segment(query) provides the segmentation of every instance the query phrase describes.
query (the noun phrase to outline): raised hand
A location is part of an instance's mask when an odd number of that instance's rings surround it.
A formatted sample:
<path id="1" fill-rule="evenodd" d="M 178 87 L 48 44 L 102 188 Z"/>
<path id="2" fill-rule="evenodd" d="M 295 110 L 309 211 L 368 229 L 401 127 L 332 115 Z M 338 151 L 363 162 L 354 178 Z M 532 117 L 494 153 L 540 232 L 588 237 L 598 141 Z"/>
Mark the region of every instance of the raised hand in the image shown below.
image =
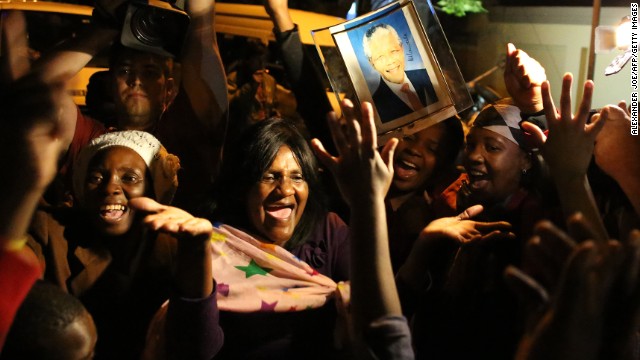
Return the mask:
<path id="1" fill-rule="evenodd" d="M 277 29 L 281 32 L 290 30 L 294 28 L 294 24 L 289 12 L 288 0 L 262 0 L 266 11 L 268 13 Z"/>
<path id="2" fill-rule="evenodd" d="M 573 115 L 571 111 L 572 104 L 571 93 L 572 75 L 567 73 L 563 78 L 560 106 L 560 111 L 557 111 L 551 96 L 549 81 L 542 83 L 542 91 L 545 114 L 548 122 L 549 130 L 549 135 L 542 149 L 543 156 L 550 169 L 551 174 L 556 185 L 561 204 L 565 215 L 581 212 L 598 233 L 598 237 L 601 241 L 607 238 L 607 233 L 593 198 L 586 174 L 593 152 L 596 137 L 603 127 L 604 122 L 598 113 L 591 118 L 591 123 L 587 123 L 589 115 L 594 85 L 590 80 L 584 84 L 584 93 L 577 114 Z"/>
<path id="3" fill-rule="evenodd" d="M 335 157 L 328 153 L 320 141 L 315 138 L 312 142 L 313 149 L 320 160 L 333 174 L 344 198 L 351 207 L 356 206 L 363 197 L 385 198 L 393 177 L 393 155 L 399 140 L 393 138 L 388 141 L 379 153 L 377 149 L 377 136 L 375 128 L 373 110 L 370 103 L 364 102 L 361 109 L 362 121 L 357 120 L 353 103 L 348 100 L 343 100 L 342 105 L 347 124 L 341 125 L 333 111 L 329 114 L 328 119 L 334 142 L 339 154 Z"/>
<path id="4" fill-rule="evenodd" d="M 335 114 L 331 112 L 328 117 L 331 133 L 339 155 L 335 157 L 326 151 L 321 142 L 315 138 L 312 142 L 313 148 L 320 160 L 333 174 L 342 194 L 351 209 L 350 227 L 351 231 L 351 309 L 353 317 L 353 326 L 358 342 L 363 338 L 362 334 L 370 328 L 373 321 L 390 316 L 400 316 L 402 312 L 396 288 L 390 259 L 384 198 L 390 186 L 393 175 L 393 153 L 398 143 L 398 139 L 390 139 L 380 153 L 377 148 L 377 137 L 371 103 L 364 102 L 361 108 L 362 120 L 357 119 L 353 103 L 345 99 L 342 104 L 346 124 L 340 124 Z M 404 343 L 409 347 L 410 340 L 406 337 Z M 372 344 L 363 344 L 372 348 Z"/>
<path id="5" fill-rule="evenodd" d="M 175 207 L 163 205 L 149 198 L 139 197 L 130 200 L 128 204 L 133 209 L 148 213 L 143 220 L 144 224 L 154 231 L 166 233 L 178 239 L 178 244 L 175 274 L 175 281 L 177 292 L 181 297 L 196 299 L 208 297 L 213 292 L 212 255 L 209 244 L 213 229 L 212 225 L 208 220 L 195 217 L 185 211 Z"/>
<path id="6" fill-rule="evenodd" d="M 631 135 L 631 122 L 629 114 L 626 111 L 625 103 L 621 101 L 620 106 L 608 105 L 601 110 L 600 117 L 604 127 L 596 137 L 594 153 L 596 164 L 606 173 L 617 181 L 635 208 L 636 214 L 640 215 L 640 163 L 629 154 L 640 154 L 640 137 Z"/>
<path id="7" fill-rule="evenodd" d="M 57 172 L 58 159 L 65 148 L 61 136 L 67 129 L 59 118 L 60 101 L 64 94 L 64 85 L 60 83 L 47 85 L 37 80 L 33 75 L 29 74 L 29 62 L 23 58 L 27 48 L 26 23 L 21 12 L 9 11 L 2 21 L 2 31 L 4 38 L 2 44 L 2 86 L 0 90 L 0 107 L 2 111 L 0 118 L 3 128 L 0 134 L 0 151 L 5 155 L 3 165 L 12 172 L 0 181 L 2 188 L 7 189 L 7 193 L 0 208 L 0 217 L 4 218 L 0 229 L 0 236 L 10 240 L 23 236 L 39 199 Z"/>
<path id="8" fill-rule="evenodd" d="M 541 85 L 547 79 L 545 70 L 538 61 L 532 58 L 525 52 L 515 48 L 514 44 L 508 43 L 506 61 L 504 73 L 504 80 L 507 91 L 514 101 L 515 105 L 519 107 L 522 112 L 532 114 L 542 110 L 542 104 Z"/>
<path id="9" fill-rule="evenodd" d="M 549 128 L 549 136 L 543 148 L 543 154 L 553 173 L 554 177 L 573 177 L 585 175 L 593 152 L 596 137 L 604 125 L 599 116 L 595 115 L 591 118 L 591 123 L 587 125 L 594 86 L 593 82 L 587 81 L 584 85 L 584 94 L 577 113 L 573 115 L 571 110 L 572 104 L 571 95 L 572 75 L 568 73 L 563 76 L 562 90 L 560 104 L 560 112 L 557 111 L 552 98 L 548 81 L 542 84 L 543 101 Z"/>
<path id="10" fill-rule="evenodd" d="M 632 232 L 627 242 L 591 240 L 598 237 L 586 219 L 575 214 L 570 221 L 570 235 L 547 225 L 540 226 L 535 230 L 540 236 L 542 230 L 548 234 L 540 237 L 549 249 L 561 249 L 560 253 L 552 257 L 564 257 L 561 274 L 555 276 L 559 279 L 557 289 L 553 292 L 551 305 L 535 326 L 531 328 L 521 341 L 516 359 L 546 359 L 551 358 L 574 359 L 626 359 L 630 357 L 640 319 L 640 232 L 636 231 Z M 542 256 L 542 260 L 548 259 L 551 254 L 538 251 L 536 256 Z"/>
<path id="11" fill-rule="evenodd" d="M 213 229 L 211 222 L 202 218 L 196 218 L 184 210 L 174 207 L 161 204 L 149 198 L 143 197 L 131 199 L 128 204 L 133 209 L 149 213 L 143 220 L 143 221 L 150 229 L 170 234 L 180 239 L 195 238 L 203 240 L 208 240 L 211 236 Z"/>

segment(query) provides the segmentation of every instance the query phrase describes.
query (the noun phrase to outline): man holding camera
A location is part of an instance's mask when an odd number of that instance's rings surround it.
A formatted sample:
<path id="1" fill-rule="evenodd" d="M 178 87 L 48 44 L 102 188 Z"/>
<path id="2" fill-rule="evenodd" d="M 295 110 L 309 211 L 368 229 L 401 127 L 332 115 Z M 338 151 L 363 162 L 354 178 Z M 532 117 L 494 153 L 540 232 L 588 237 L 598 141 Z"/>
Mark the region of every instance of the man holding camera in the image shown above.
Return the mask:
<path id="1" fill-rule="evenodd" d="M 180 186 L 173 203 L 192 212 L 198 212 L 198 201 L 205 199 L 218 172 L 226 130 L 228 105 L 224 67 L 218 54 L 213 22 L 214 18 L 214 0 L 189 0 L 186 6 L 186 14 L 177 8 L 156 0 L 120 0 L 116 1 L 98 0 L 92 19 L 92 30 L 68 41 L 33 65 L 34 69 L 45 83 L 53 83 L 69 79 L 81 70 L 101 50 L 113 44 L 110 55 L 111 93 L 116 106 L 117 127 L 121 130 L 135 129 L 151 132 L 172 152 L 180 158 L 183 171 L 179 174 Z M 68 149 L 61 173 L 71 173 L 71 167 L 81 147 L 94 137 L 106 131 L 103 126 L 94 120 L 84 116 L 69 96 L 59 110 L 61 118 L 71 129 L 60 138 Z M 138 21 L 143 25 L 140 31 L 152 32 L 131 35 L 132 21 Z M 167 37 L 155 45 L 146 40 L 157 35 Z M 142 10 L 142 19 L 134 20 L 138 10 Z"/>

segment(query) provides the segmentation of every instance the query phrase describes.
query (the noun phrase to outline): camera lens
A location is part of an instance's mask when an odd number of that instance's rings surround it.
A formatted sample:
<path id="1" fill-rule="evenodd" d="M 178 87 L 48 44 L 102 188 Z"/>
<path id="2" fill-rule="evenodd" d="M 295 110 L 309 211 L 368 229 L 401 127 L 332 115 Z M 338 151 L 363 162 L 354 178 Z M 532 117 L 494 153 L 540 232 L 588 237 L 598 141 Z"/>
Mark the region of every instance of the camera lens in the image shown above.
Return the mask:
<path id="1" fill-rule="evenodd" d="M 149 7 L 147 8 L 138 8 L 133 15 L 131 19 L 131 30 L 136 39 L 142 43 L 151 46 L 158 46 L 162 47 L 164 43 L 164 32 L 162 26 L 166 19 L 162 12 L 158 11 L 154 8 Z"/>

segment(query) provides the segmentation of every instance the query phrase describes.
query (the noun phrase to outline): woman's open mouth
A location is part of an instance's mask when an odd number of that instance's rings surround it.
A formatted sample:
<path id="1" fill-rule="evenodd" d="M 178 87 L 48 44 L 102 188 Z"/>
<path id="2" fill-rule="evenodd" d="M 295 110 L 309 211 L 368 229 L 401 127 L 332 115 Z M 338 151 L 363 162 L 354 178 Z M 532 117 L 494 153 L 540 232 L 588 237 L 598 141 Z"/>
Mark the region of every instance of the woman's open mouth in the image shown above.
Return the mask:
<path id="1" fill-rule="evenodd" d="M 396 174 L 399 178 L 406 179 L 415 176 L 419 170 L 417 165 L 411 162 L 404 160 L 400 160 L 395 163 L 394 169 Z"/>
<path id="2" fill-rule="evenodd" d="M 468 173 L 469 180 L 469 184 L 472 189 L 476 189 L 481 188 L 486 185 L 490 178 L 489 175 L 483 172 L 475 170 L 469 170 Z"/>
<path id="3" fill-rule="evenodd" d="M 128 207 L 121 204 L 109 204 L 105 205 L 102 205 L 99 212 L 102 219 L 108 222 L 115 222 L 120 221 L 127 212 Z"/>
<path id="4" fill-rule="evenodd" d="M 271 217 L 276 219 L 279 220 L 288 220 L 291 216 L 293 212 L 295 206 L 291 205 L 287 205 L 285 206 L 271 206 L 265 207 L 265 213 Z"/>

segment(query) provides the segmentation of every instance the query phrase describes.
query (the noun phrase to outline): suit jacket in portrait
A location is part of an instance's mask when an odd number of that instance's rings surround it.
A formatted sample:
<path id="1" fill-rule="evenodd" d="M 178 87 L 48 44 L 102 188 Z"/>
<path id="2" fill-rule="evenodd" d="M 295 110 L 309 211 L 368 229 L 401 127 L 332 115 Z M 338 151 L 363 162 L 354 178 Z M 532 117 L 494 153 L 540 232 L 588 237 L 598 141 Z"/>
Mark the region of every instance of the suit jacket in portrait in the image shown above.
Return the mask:
<path id="1" fill-rule="evenodd" d="M 381 77 L 377 88 L 372 96 L 374 104 L 382 122 L 384 123 L 409 114 L 415 111 L 409 106 L 392 91 Z M 438 99 L 429 77 L 425 69 L 418 69 L 414 70 L 405 71 L 407 78 L 413 86 L 421 102 L 425 107 L 438 101 Z"/>

